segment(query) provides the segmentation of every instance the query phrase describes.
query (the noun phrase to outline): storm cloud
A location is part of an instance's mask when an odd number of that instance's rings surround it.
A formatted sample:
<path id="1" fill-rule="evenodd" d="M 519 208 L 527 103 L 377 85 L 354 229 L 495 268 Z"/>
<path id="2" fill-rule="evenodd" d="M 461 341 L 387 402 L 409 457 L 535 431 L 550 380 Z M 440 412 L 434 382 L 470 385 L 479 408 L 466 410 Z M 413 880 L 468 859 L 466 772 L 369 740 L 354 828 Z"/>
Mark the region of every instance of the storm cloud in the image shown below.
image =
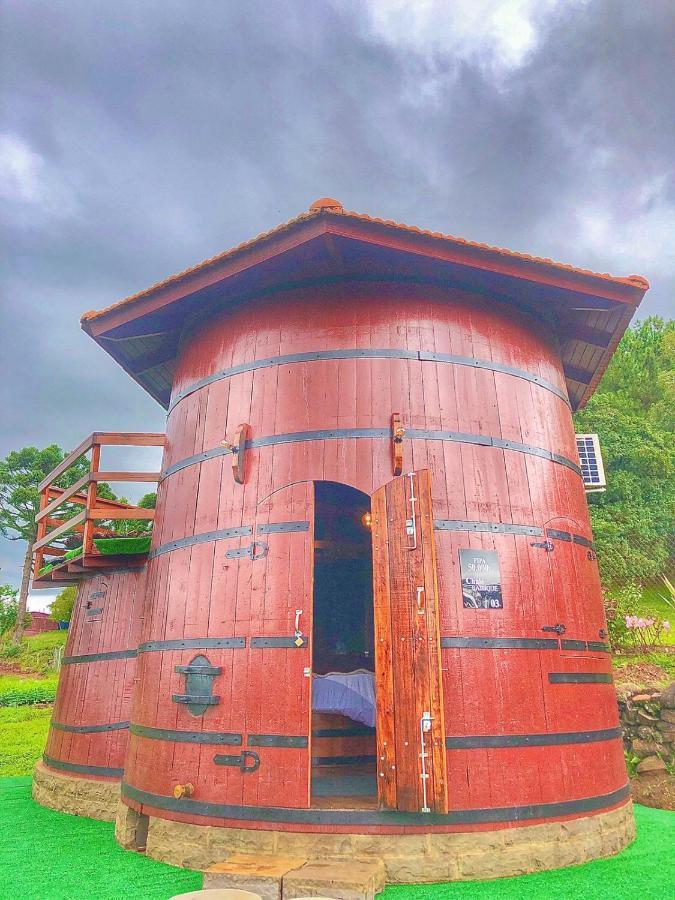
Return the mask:
<path id="1" fill-rule="evenodd" d="M 70 449 L 92 430 L 163 430 L 164 412 L 78 328 L 80 313 L 116 300 L 292 217 L 321 195 L 334 196 L 351 209 L 617 274 L 643 273 L 653 284 L 640 314 L 672 314 L 675 283 L 675 100 L 675 5 L 669 0 L 637 4 L 622 0 L 503 0 L 334 2 L 310 0 L 219 2 L 56 2 L 3 0 L 0 27 L 0 199 L 2 203 L 2 456 L 12 448 L 56 442 Z M 20 548 L 3 541 L 0 547 L 0 580 L 18 583 Z"/>

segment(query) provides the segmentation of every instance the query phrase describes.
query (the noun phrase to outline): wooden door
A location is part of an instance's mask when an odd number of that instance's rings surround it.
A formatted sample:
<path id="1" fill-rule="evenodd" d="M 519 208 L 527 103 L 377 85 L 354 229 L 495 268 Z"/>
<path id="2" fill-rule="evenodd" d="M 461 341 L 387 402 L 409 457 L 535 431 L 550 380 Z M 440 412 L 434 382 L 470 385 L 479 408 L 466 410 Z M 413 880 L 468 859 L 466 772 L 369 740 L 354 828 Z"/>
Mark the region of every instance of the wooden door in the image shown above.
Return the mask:
<path id="1" fill-rule="evenodd" d="M 308 808 L 310 799 L 311 664 L 314 495 L 313 482 L 300 482 L 279 489 L 260 502 L 257 508 L 253 537 L 244 569 L 240 570 L 238 586 L 248 585 L 249 590 L 240 590 L 238 601 L 249 604 L 242 614 L 248 619 L 250 633 L 245 715 L 247 751 L 254 753 L 252 765 L 259 759 L 259 767 L 244 778 L 243 804 Z"/>
<path id="2" fill-rule="evenodd" d="M 436 559 L 431 496 L 431 478 L 428 469 L 399 477 L 377 490 L 372 499 L 373 563 L 378 766 L 378 799 L 381 807 L 413 812 L 447 812 L 446 752 L 441 672 Z M 423 731 L 422 720 L 430 717 L 429 731 Z"/>

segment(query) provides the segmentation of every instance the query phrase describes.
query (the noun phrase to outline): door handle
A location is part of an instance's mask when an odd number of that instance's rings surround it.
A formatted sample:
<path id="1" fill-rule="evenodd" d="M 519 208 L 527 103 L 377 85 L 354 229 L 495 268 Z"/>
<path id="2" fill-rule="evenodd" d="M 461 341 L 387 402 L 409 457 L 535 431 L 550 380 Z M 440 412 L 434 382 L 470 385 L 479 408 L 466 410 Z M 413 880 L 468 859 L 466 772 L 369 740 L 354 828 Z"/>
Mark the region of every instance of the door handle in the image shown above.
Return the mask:
<path id="1" fill-rule="evenodd" d="M 423 596 L 426 589 L 422 586 L 418 586 L 416 589 L 416 593 L 417 611 L 418 615 L 425 615 L 425 605 L 423 600 Z"/>

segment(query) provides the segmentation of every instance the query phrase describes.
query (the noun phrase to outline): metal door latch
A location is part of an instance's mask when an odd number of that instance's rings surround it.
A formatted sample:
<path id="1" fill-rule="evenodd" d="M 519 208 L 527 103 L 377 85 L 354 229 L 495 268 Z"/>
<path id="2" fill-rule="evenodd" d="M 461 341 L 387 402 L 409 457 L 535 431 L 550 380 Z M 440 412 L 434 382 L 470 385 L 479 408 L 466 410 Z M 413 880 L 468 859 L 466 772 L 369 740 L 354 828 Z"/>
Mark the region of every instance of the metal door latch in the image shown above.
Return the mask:
<path id="1" fill-rule="evenodd" d="M 551 626 L 543 626 L 541 630 L 544 632 L 554 632 L 560 635 L 564 634 L 566 631 L 566 626 L 561 623 Z"/>
<path id="2" fill-rule="evenodd" d="M 554 543 L 550 540 L 545 540 L 542 542 L 532 542 L 531 545 L 532 547 L 544 549 L 547 552 L 552 552 L 554 549 Z"/>
<path id="3" fill-rule="evenodd" d="M 234 767 L 238 767 L 242 773 L 251 773 L 257 770 L 260 765 L 260 758 L 256 752 L 248 750 L 243 750 L 240 754 L 236 755 L 224 754 L 216 754 L 214 757 L 214 764 Z M 252 761 L 250 765 L 247 764 L 247 759 Z"/>

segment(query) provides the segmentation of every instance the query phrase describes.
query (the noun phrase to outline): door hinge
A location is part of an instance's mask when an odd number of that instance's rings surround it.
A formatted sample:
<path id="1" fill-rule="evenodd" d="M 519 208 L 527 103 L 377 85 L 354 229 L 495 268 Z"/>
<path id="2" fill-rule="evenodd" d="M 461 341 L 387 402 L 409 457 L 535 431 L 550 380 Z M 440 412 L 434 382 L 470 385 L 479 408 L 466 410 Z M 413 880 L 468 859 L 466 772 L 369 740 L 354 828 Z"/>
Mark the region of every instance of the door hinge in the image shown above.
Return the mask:
<path id="1" fill-rule="evenodd" d="M 566 631 L 566 626 L 561 623 L 555 625 L 549 626 L 543 626 L 541 630 L 544 632 L 554 632 L 560 635 L 564 634 Z"/>

